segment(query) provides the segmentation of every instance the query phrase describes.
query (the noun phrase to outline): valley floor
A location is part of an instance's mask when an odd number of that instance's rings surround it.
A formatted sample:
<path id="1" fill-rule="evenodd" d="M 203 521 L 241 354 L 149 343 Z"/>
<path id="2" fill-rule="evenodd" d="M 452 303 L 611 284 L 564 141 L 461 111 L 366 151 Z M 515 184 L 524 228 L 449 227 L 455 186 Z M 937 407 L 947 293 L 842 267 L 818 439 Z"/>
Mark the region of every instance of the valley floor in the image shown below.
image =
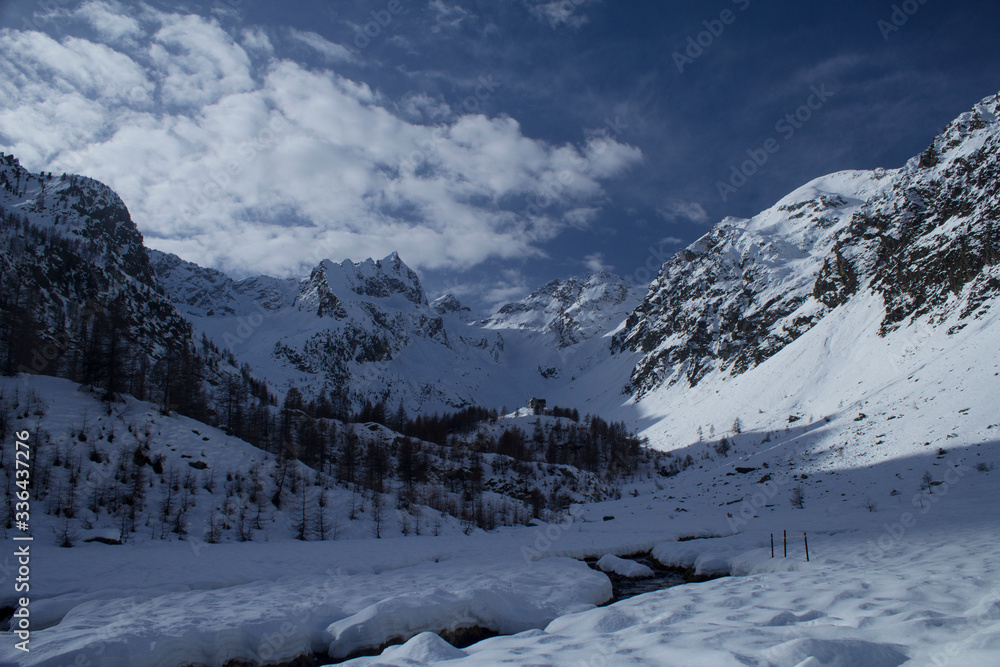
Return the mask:
<path id="1" fill-rule="evenodd" d="M 505 664 L 564 665 L 900 665 L 988 665 L 1000 662 L 1000 540 L 996 473 L 980 472 L 965 464 L 936 460 L 934 493 L 911 492 L 881 501 L 875 513 L 851 502 L 807 503 L 805 509 L 793 509 L 781 492 L 736 528 L 709 494 L 687 501 L 683 513 L 666 491 L 644 482 L 638 496 L 584 507 L 563 523 L 484 534 L 305 543 L 285 542 L 210 545 L 197 542 L 119 546 L 89 544 L 65 550 L 40 542 L 34 546 L 31 653 L 14 652 L 12 634 L 2 635 L 4 663 L 27 665 L 102 664 L 221 665 L 232 659 L 274 665 L 308 652 L 339 659 L 359 648 L 413 635 L 403 646 L 390 647 L 378 658 L 360 658 L 357 665 Z M 664 564 L 732 573 L 732 577 L 671 588 L 595 609 L 612 594 L 607 579 L 574 558 L 612 553 L 624 555 L 649 550 Z M 505 634 L 458 650 L 429 632 L 479 626 Z M 811 560 L 806 563 L 800 537 L 791 540 L 788 558 L 770 557 L 769 534 L 808 535 Z M 727 535 L 678 541 L 691 535 Z"/>

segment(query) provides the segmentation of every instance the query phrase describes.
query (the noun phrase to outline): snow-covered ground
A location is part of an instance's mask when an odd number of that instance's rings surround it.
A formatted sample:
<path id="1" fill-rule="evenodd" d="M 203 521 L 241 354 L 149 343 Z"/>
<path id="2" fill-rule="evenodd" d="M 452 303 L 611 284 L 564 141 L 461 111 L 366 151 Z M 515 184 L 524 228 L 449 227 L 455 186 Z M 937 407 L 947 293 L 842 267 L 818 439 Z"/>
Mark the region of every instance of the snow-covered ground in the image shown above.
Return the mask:
<path id="1" fill-rule="evenodd" d="M 470 535 L 300 543 L 291 540 L 237 544 L 148 543 L 132 547 L 89 544 L 65 550 L 38 541 L 32 569 L 34 628 L 30 655 L 15 655 L 11 635 L 4 635 L 3 659 L 24 665 L 103 664 L 223 664 L 232 658 L 269 665 L 312 651 L 340 657 L 361 646 L 378 646 L 391 639 L 418 636 L 375 659 L 359 659 L 356 664 L 422 665 L 457 659 L 457 664 L 581 664 L 798 665 L 811 656 L 823 665 L 874 665 L 919 664 L 990 665 L 1000 656 L 1000 592 L 997 473 L 974 470 L 969 447 L 939 461 L 933 454 L 883 463 L 874 471 L 889 480 L 909 466 L 935 470 L 933 494 L 908 486 L 900 496 L 879 497 L 874 513 L 859 505 L 852 489 L 855 472 L 844 471 L 840 487 L 853 495 L 845 502 L 806 499 L 804 510 L 791 507 L 783 489 L 733 536 L 715 490 L 686 500 L 687 512 L 675 513 L 670 487 L 658 492 L 650 481 L 636 497 L 589 506 L 561 524 Z M 737 575 L 704 583 L 684 585 L 594 609 L 611 596 L 606 577 L 572 558 L 611 553 L 628 554 L 651 548 L 660 562 Z M 461 651 L 421 632 L 477 626 L 515 635 L 485 640 Z M 791 534 L 788 558 L 782 558 L 780 536 L 770 559 L 769 535 Z M 808 533 L 811 561 L 805 562 L 801 534 Z M 992 442 L 978 448 L 993 458 L 1000 452 Z M 727 536 L 676 541 L 695 534 Z"/>

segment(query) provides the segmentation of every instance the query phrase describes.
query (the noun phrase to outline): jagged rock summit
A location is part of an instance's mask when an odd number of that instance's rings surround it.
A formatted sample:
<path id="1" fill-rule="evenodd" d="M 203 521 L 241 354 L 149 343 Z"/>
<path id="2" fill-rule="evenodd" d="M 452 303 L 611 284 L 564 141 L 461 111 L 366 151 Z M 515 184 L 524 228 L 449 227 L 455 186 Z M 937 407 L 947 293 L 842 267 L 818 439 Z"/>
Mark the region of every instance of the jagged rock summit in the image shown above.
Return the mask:
<path id="1" fill-rule="evenodd" d="M 622 278 L 603 271 L 584 278 L 574 278 L 552 281 L 519 301 L 506 304 L 482 324 L 489 329 L 518 329 L 554 335 L 559 349 L 580 343 L 611 330 L 640 302 L 646 287 L 633 285 Z"/>

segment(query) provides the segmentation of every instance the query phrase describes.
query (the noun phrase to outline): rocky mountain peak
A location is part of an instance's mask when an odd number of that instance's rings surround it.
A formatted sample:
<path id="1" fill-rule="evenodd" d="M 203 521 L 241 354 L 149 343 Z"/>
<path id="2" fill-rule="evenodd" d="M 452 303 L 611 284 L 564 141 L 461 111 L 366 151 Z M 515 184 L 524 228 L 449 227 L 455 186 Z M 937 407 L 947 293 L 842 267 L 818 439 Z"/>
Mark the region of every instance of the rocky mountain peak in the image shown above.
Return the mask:
<path id="1" fill-rule="evenodd" d="M 471 319 L 472 315 L 471 308 L 464 306 L 456 296 L 449 292 L 430 303 L 430 308 L 440 315 L 448 315 L 457 316 L 463 319 Z"/>
<path id="2" fill-rule="evenodd" d="M 10 155 L 0 154 L 0 204 L 7 213 L 19 216 L 35 227 L 85 245 L 87 253 L 103 259 L 116 270 L 149 286 L 155 283 L 141 235 L 131 217 L 125 204 L 115 192 L 105 185 L 87 177 L 65 174 L 54 176 L 51 172 L 35 174 L 23 168 L 17 159 Z"/>
<path id="3" fill-rule="evenodd" d="M 401 260 L 398 253 L 394 252 L 381 260 L 368 259 L 357 263 L 346 259 L 339 264 L 327 259 L 318 265 L 304 282 L 296 304 L 300 309 L 313 310 L 321 316 L 346 317 L 346 311 L 339 307 L 342 301 L 356 300 L 360 296 L 362 301 L 383 300 L 394 302 L 396 307 L 427 306 L 428 301 L 417 275 Z"/>
<path id="4" fill-rule="evenodd" d="M 483 322 L 484 327 L 495 329 L 518 329 L 556 335 L 559 347 L 567 347 L 604 333 L 622 320 L 641 299 L 644 289 L 630 284 L 621 277 L 605 272 L 601 272 L 582 279 L 576 277 L 563 280 L 553 280 L 521 300 L 501 306 L 494 315 Z"/>

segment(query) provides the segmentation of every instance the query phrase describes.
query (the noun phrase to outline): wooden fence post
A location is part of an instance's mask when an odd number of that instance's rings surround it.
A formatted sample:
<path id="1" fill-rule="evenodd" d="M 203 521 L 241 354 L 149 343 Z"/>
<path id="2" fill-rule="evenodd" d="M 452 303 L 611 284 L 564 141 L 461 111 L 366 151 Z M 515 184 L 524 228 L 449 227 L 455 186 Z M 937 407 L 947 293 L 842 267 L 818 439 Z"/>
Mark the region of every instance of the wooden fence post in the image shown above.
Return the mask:
<path id="1" fill-rule="evenodd" d="M 810 559 L 809 554 L 808 545 L 806 533 L 804 532 L 803 536 L 805 549 L 806 559 L 808 563 Z"/>
<path id="2" fill-rule="evenodd" d="M 770 543 L 771 557 L 773 560 L 774 556 L 774 544 L 773 533 L 771 533 L 770 536 Z"/>
<path id="3" fill-rule="evenodd" d="M 783 529 L 783 557 L 787 559 L 787 531 Z"/>

